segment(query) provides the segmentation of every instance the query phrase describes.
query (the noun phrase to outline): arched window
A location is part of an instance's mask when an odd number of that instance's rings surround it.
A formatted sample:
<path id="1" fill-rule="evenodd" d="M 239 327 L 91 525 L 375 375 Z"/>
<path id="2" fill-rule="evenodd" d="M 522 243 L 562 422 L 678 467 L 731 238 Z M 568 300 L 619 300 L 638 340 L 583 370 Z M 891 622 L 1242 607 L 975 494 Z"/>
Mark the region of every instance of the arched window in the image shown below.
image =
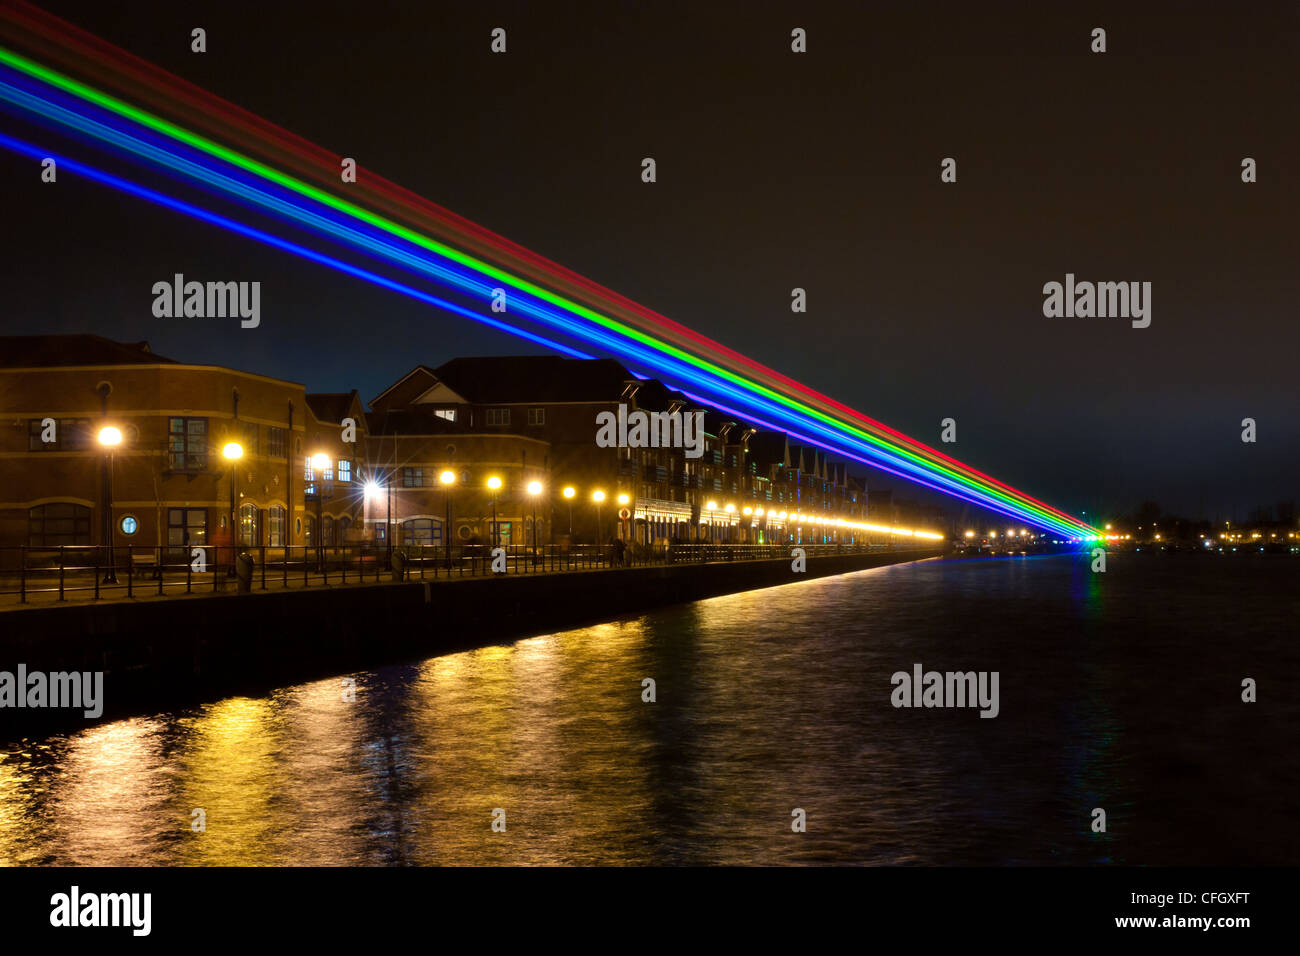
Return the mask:
<path id="1" fill-rule="evenodd" d="M 314 516 L 306 515 L 302 523 L 304 543 L 305 546 L 310 547 L 315 544 L 315 520 Z"/>
<path id="2" fill-rule="evenodd" d="M 282 547 L 285 543 L 285 522 L 286 512 L 284 507 L 273 504 L 268 510 L 268 529 L 267 545 L 273 547 Z"/>
<path id="3" fill-rule="evenodd" d="M 239 511 L 239 542 L 242 547 L 255 547 L 261 544 L 261 529 L 260 512 L 255 504 L 248 503 L 240 506 Z"/>
<path id="4" fill-rule="evenodd" d="M 327 515 L 323 515 L 321 519 L 322 535 L 322 544 L 327 547 L 333 546 L 335 533 L 335 521 L 332 516 Z"/>
<path id="5" fill-rule="evenodd" d="M 402 522 L 400 529 L 400 544 L 404 546 L 430 546 L 441 545 L 442 541 L 441 522 L 428 518 L 416 518 Z"/>
<path id="6" fill-rule="evenodd" d="M 348 536 L 352 522 L 350 517 L 344 515 L 337 518 L 337 532 L 339 544 L 344 545 L 348 544 Z"/>
<path id="7" fill-rule="evenodd" d="M 90 545 L 91 508 L 74 503 L 53 502 L 29 508 L 28 545 L 35 547 L 57 547 L 63 545 Z"/>

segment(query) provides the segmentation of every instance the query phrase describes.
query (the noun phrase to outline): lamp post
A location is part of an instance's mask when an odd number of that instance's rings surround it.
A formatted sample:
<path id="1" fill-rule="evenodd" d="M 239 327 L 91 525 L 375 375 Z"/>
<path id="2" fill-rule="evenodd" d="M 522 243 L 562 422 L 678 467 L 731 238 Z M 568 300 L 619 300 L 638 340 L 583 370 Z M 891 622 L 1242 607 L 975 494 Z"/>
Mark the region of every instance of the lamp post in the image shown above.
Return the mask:
<path id="1" fill-rule="evenodd" d="M 592 499 L 595 505 L 597 525 L 596 526 L 596 542 L 599 555 L 602 539 L 601 504 L 605 498 L 605 494 L 603 490 L 597 490 L 593 492 Z"/>
<path id="2" fill-rule="evenodd" d="M 620 511 L 620 538 L 626 542 L 629 540 L 629 519 L 623 519 Z M 624 493 L 620 493 L 616 499 L 621 509 L 629 504 L 630 498 L 628 494 Z"/>
<path id="3" fill-rule="evenodd" d="M 318 568 L 323 567 L 324 558 L 323 547 L 324 531 L 322 509 L 322 499 L 324 495 L 324 473 L 330 467 L 331 458 L 321 451 L 311 457 L 315 488 L 316 516 L 316 533 L 315 548 L 317 555 Z"/>
<path id="4" fill-rule="evenodd" d="M 105 426 L 98 432 L 98 441 L 105 451 L 102 482 L 103 515 L 102 522 L 102 540 L 108 548 L 108 564 L 103 583 L 117 583 L 113 545 L 113 481 L 113 449 L 121 443 L 122 437 L 121 431 L 113 426 Z"/>
<path id="5" fill-rule="evenodd" d="M 244 451 L 242 445 L 234 440 L 225 444 L 222 449 L 222 456 L 230 462 L 230 489 L 229 512 L 229 525 L 231 537 L 232 559 L 231 564 L 232 574 L 235 564 L 235 554 L 237 545 L 236 528 L 237 509 L 236 504 L 236 464 L 243 456 Z"/>
<path id="6" fill-rule="evenodd" d="M 568 503 L 569 515 L 568 533 L 570 540 L 570 545 L 572 544 L 573 526 L 573 500 L 576 494 L 576 489 L 571 486 L 566 486 L 561 493 Z"/>
<path id="7" fill-rule="evenodd" d="M 445 519 L 444 546 L 446 553 L 446 568 L 450 573 L 451 565 L 451 532 L 452 526 L 451 503 L 451 495 L 452 489 L 456 482 L 456 474 L 449 469 L 441 472 L 438 478 L 444 489 L 445 511 Z"/>
<path id="8" fill-rule="evenodd" d="M 542 491 L 542 484 L 538 481 L 534 480 L 528 484 L 527 489 L 529 495 L 532 500 L 533 561 L 535 566 L 538 562 L 537 508 L 537 500 Z"/>
<path id="9" fill-rule="evenodd" d="M 499 545 L 497 514 L 497 493 L 501 488 L 503 483 L 501 478 L 497 476 L 490 476 L 487 482 L 488 488 L 493 492 L 492 499 L 492 546 L 495 550 Z"/>

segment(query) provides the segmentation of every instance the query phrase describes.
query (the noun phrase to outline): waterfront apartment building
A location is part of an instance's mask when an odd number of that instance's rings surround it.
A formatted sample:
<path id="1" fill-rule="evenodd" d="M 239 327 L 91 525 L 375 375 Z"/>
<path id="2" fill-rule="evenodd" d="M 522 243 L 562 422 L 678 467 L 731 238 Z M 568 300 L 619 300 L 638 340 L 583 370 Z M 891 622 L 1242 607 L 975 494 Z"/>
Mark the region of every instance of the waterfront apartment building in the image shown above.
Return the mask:
<path id="1" fill-rule="evenodd" d="M 119 343 L 91 335 L 0 337 L 0 545 L 45 548 L 105 544 L 160 549 L 168 561 L 188 560 L 194 549 L 230 545 L 282 547 L 313 544 L 318 517 L 305 496 L 312 491 L 309 454 L 327 453 L 335 488 L 350 481 L 356 469 L 355 452 L 313 414 L 302 384 L 217 366 L 185 364 L 152 352 L 146 343 Z M 345 515 L 346 495 L 328 513 Z"/>
<path id="2" fill-rule="evenodd" d="M 400 520 L 420 509 L 423 540 L 441 541 L 438 474 L 454 475 L 449 495 L 466 499 L 467 508 L 457 530 L 458 540 L 482 540 L 485 482 L 496 472 L 504 485 L 497 495 L 504 540 L 525 544 L 532 539 L 513 535 L 514 527 L 531 528 L 531 507 L 538 504 L 539 540 L 595 541 L 617 536 L 631 543 L 659 546 L 674 541 L 742 542 L 863 540 L 859 532 L 833 530 L 829 522 L 797 526 L 788 516 L 797 513 L 866 522 L 866 483 L 849 476 L 846 462 L 836 462 L 821 450 L 791 445 L 783 433 L 761 432 L 753 425 L 705 408 L 698 456 L 681 447 L 602 447 L 596 442 L 598 416 L 650 412 L 689 415 L 697 404 L 655 380 L 638 379 L 616 361 L 524 356 L 455 359 L 437 367 L 417 366 L 371 401 L 371 462 L 389 461 L 396 470 L 417 459 L 422 471 L 414 480 L 394 469 L 394 485 L 428 489 L 394 508 Z M 486 456 L 486 469 L 466 469 L 464 442 L 473 440 Z M 402 434 L 421 439 L 419 446 L 403 452 Z M 482 444 L 496 435 L 498 447 Z"/>
<path id="3" fill-rule="evenodd" d="M 146 343 L 118 343 L 92 335 L 0 337 L 0 545 L 44 548 L 105 543 L 160 549 L 169 562 L 181 561 L 197 547 L 328 548 L 360 544 L 408 546 L 523 545 L 622 540 L 645 547 L 696 541 L 751 543 L 863 541 L 862 532 L 836 526 L 834 521 L 868 522 L 867 484 L 827 452 L 697 404 L 657 381 L 638 379 L 618 362 L 545 356 L 457 358 L 436 367 L 417 366 L 372 400 L 368 411 L 356 391 L 309 395 L 299 383 L 218 366 L 185 364 L 153 353 Z M 597 416 L 650 412 L 686 416 L 702 410 L 702 430 L 691 448 L 599 444 Z"/>

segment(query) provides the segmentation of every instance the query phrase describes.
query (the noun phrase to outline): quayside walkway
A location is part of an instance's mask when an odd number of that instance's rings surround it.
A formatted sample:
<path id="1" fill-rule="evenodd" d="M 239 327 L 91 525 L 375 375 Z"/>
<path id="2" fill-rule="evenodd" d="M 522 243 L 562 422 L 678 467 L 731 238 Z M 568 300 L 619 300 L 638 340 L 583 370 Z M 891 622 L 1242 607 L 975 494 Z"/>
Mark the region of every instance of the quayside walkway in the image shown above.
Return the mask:
<path id="1" fill-rule="evenodd" d="M 491 548 L 470 546 L 447 553 L 441 547 L 358 547 L 232 548 L 213 546 L 192 549 L 189 562 L 176 548 L 115 548 L 112 555 L 95 546 L 52 549 L 0 548 L 0 611 L 81 602 L 141 601 L 179 599 L 194 595 L 237 595 L 243 593 L 360 586 L 409 581 L 444 581 L 475 577 L 573 574 L 593 571 L 666 565 L 712 564 L 793 559 L 793 548 L 802 548 L 806 557 L 933 550 L 932 542 L 911 543 L 750 545 L 693 543 L 652 549 L 618 550 L 610 545 L 538 548 L 504 547 L 494 560 Z"/>

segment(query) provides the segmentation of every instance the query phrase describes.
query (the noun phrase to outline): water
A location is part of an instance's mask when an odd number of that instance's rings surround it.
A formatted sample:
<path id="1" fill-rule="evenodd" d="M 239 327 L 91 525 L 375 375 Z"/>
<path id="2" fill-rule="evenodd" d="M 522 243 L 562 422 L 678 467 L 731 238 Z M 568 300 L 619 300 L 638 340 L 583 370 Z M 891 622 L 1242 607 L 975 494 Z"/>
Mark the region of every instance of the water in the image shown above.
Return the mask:
<path id="1" fill-rule="evenodd" d="M 1296 743 L 1300 563 L 1286 558 L 1112 555 L 1106 575 L 1092 575 L 1081 558 L 1063 556 L 902 565 L 704 601 L 610 623 L 357 674 L 357 702 L 345 703 L 338 678 L 12 745 L 0 757 L 0 862 L 11 864 L 1054 864 L 1294 864 L 1300 848 Z M 1000 715 L 982 720 L 975 709 L 894 709 L 889 676 L 920 661 L 926 669 L 999 671 Z M 1259 703 L 1240 701 L 1243 677 L 1258 681 Z M 1089 830 L 1095 806 L 1107 810 L 1107 833 Z M 790 831 L 794 808 L 806 810 L 807 833 Z M 656 680 L 657 702 L 642 702 L 642 679 Z M 194 808 L 206 811 L 206 833 L 190 832 Z M 491 832 L 493 809 L 506 810 L 506 833 Z"/>

